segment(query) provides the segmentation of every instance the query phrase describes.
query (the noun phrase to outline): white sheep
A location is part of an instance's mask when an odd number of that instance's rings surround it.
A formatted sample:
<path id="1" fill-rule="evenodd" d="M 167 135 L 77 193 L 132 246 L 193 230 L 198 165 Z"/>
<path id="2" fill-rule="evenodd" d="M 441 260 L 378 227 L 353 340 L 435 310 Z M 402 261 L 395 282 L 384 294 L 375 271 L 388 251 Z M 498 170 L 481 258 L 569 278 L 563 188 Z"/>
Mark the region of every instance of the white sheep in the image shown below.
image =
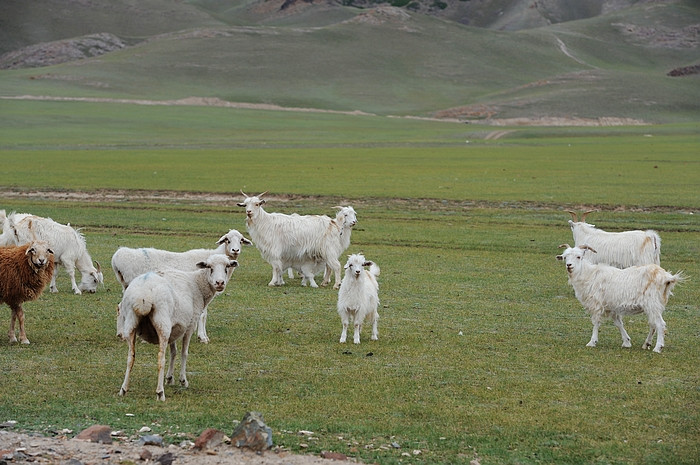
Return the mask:
<path id="1" fill-rule="evenodd" d="M 344 267 L 345 274 L 342 280 L 338 296 L 337 310 L 342 322 L 342 331 L 339 343 L 346 343 L 347 331 L 351 319 L 354 323 L 354 343 L 359 345 L 362 326 L 366 318 L 372 325 L 371 340 L 378 340 L 378 323 L 379 315 L 377 310 L 379 305 L 377 277 L 380 273 L 380 269 L 373 261 L 367 261 L 362 254 L 352 254 L 348 259 Z M 365 270 L 364 266 L 369 266 L 369 270 Z"/>
<path id="2" fill-rule="evenodd" d="M 64 267 L 70 277 L 72 290 L 76 294 L 80 294 L 84 291 L 91 293 L 96 292 L 98 285 L 103 283 L 103 276 L 99 262 L 95 262 L 95 267 L 90 255 L 87 250 L 85 239 L 81 233 L 70 226 L 58 223 L 51 219 L 32 215 L 18 214 L 10 214 L 7 219 L 8 228 L 12 233 L 15 244 L 20 245 L 30 242 L 35 234 L 38 239 L 48 242 L 54 251 L 56 264 L 50 285 L 50 291 L 54 293 L 58 292 L 56 281 L 59 265 Z M 81 281 L 79 285 L 76 283 L 75 274 L 76 267 L 81 273 Z M 28 225 L 31 220 L 34 231 L 29 231 Z"/>
<path id="3" fill-rule="evenodd" d="M 30 343 L 26 335 L 24 314 L 22 303 L 35 300 L 39 297 L 50 280 L 54 270 L 54 255 L 47 242 L 38 240 L 34 240 L 22 246 L 16 246 L 0 247 L 0 303 L 5 302 L 11 309 L 12 313 L 9 334 L 9 343 L 18 342 L 15 333 L 15 321 L 19 321 L 19 330 L 20 342 L 25 345 Z"/>
<path id="4" fill-rule="evenodd" d="M 592 263 L 586 258 L 597 251 L 586 245 L 571 247 L 567 244 L 562 244 L 567 249 L 556 259 L 565 261 L 568 274 L 568 281 L 572 286 L 579 301 L 590 314 L 593 325 L 593 333 L 587 347 L 596 347 L 598 340 L 598 330 L 603 318 L 610 317 L 615 325 L 620 331 L 624 347 L 631 347 L 630 337 L 623 327 L 622 316 L 645 313 L 648 319 L 650 331 L 642 347 L 647 350 L 651 345 L 654 333 L 658 335 L 653 351 L 659 353 L 664 346 L 664 337 L 666 326 L 662 314 L 675 285 L 685 279 L 682 273 L 672 274 L 655 264 L 636 266 L 620 269 L 609 265 Z"/>
<path id="5" fill-rule="evenodd" d="M 325 267 L 336 270 L 336 280 L 339 278 L 340 263 L 338 259 L 345 240 L 341 239 L 344 228 L 336 220 L 324 215 L 308 215 L 268 213 L 261 207 L 265 202 L 261 197 L 264 193 L 257 196 L 249 196 L 242 192 L 245 197 L 244 201 L 238 205 L 246 208 L 246 225 L 249 233 L 264 260 L 272 266 L 272 278 L 268 286 L 277 286 L 284 285 L 283 274 L 284 270 L 290 268 L 295 269 L 303 275 L 302 284 L 318 287 L 313 276 Z M 326 271 L 325 283 L 330 282 L 330 271 Z"/>
<path id="6" fill-rule="evenodd" d="M 120 247 L 112 256 L 111 265 L 117 279 L 125 290 L 129 283 L 138 276 L 149 271 L 155 271 L 169 268 L 173 268 L 185 271 L 193 271 L 197 269 L 197 264 L 213 254 L 224 254 L 236 261 L 242 250 L 242 244 L 252 245 L 252 241 L 247 240 L 238 230 L 232 229 L 215 243 L 219 246 L 214 249 L 199 248 L 183 252 L 175 252 L 151 248 L 136 248 Z M 197 334 L 200 341 L 206 343 L 210 341 L 206 332 L 206 324 L 208 313 L 206 306 L 200 317 Z"/>
<path id="7" fill-rule="evenodd" d="M 610 265 L 620 268 L 626 268 L 630 266 L 652 264 L 660 265 L 660 254 L 661 240 L 658 234 L 652 230 L 643 231 L 639 230 L 616 232 L 609 232 L 596 228 L 594 224 L 585 223 L 585 217 L 593 211 L 584 212 L 579 220 L 575 212 L 569 211 L 572 217 L 568 222 L 572 230 L 575 246 L 586 244 L 599 252 L 592 257 L 588 257 L 592 263 L 601 263 Z"/>
<path id="8" fill-rule="evenodd" d="M 117 328 L 117 335 L 129 343 L 126 373 L 119 395 L 124 396 L 128 391 L 130 374 L 133 367 L 135 356 L 135 344 L 137 335 L 146 342 L 159 345 L 158 358 L 158 381 L 156 392 L 158 400 L 165 401 L 164 382 L 165 350 L 169 347 L 170 361 L 167 377 L 168 384 L 174 384 L 174 363 L 177 351 L 176 342 L 182 338 L 180 384 L 185 387 L 189 385 L 186 375 L 186 364 L 188 356 L 188 347 L 201 313 L 218 293 L 223 292 L 234 270 L 238 263 L 222 254 L 216 254 L 197 264 L 199 270 L 190 272 L 171 269 L 143 274 L 133 280 L 125 290 L 121 301 L 118 305 Z"/>

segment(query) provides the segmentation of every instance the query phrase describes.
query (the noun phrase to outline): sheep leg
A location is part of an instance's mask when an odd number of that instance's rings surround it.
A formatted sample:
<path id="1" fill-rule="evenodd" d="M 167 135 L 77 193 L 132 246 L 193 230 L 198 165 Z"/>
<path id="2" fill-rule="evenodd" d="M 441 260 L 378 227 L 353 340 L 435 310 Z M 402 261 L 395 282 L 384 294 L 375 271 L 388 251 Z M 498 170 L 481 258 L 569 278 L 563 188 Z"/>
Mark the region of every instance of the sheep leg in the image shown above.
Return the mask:
<path id="1" fill-rule="evenodd" d="M 372 331 L 371 340 L 378 340 L 378 322 L 379 316 L 375 309 L 375 311 L 373 316 L 373 320 Z"/>
<path id="2" fill-rule="evenodd" d="M 168 347 L 169 347 L 169 366 L 168 370 L 166 374 L 166 383 L 170 385 L 174 384 L 174 369 L 175 359 L 177 354 L 177 350 L 175 342 L 171 342 Z"/>
<path id="3" fill-rule="evenodd" d="M 613 321 L 614 325 L 618 328 L 621 334 L 623 342 L 622 347 L 628 348 L 631 347 L 631 341 L 630 337 L 626 331 L 624 327 L 622 319 L 618 313 L 613 316 Z"/>
<path id="4" fill-rule="evenodd" d="M 206 330 L 207 312 L 207 308 L 205 307 L 199 319 L 198 328 L 197 332 L 199 341 L 205 344 L 211 342 L 207 335 Z"/>
<path id="5" fill-rule="evenodd" d="M 135 358 L 135 349 L 136 331 L 134 328 L 127 337 L 128 349 L 127 366 L 123 383 L 120 389 L 119 395 L 122 396 L 126 395 L 129 385 L 130 374 L 134 364 Z"/>
<path id="6" fill-rule="evenodd" d="M 78 295 L 82 294 L 82 293 L 76 282 L 75 275 L 75 267 L 70 263 L 65 263 L 64 266 L 68 275 L 69 275 L 71 282 L 71 287 L 74 293 L 74 294 Z"/>
<path id="7" fill-rule="evenodd" d="M 301 268 L 301 272 L 304 278 L 303 277 L 302 285 L 305 285 L 304 281 L 308 282 L 311 287 L 314 288 L 318 288 L 318 286 L 314 278 L 314 273 L 312 268 L 308 266 L 302 266 Z"/>
<path id="8" fill-rule="evenodd" d="M 191 340 L 192 332 L 188 330 L 184 335 L 182 340 L 181 361 L 180 375 L 179 380 L 182 387 L 188 388 L 189 384 L 186 375 L 186 368 L 188 356 L 188 352 L 189 346 Z"/>
<path id="9" fill-rule="evenodd" d="M 9 342 L 14 343 L 18 341 L 15 332 L 15 320 L 19 321 L 19 341 L 23 344 L 30 344 L 30 341 L 27 339 L 25 331 L 25 321 L 23 309 L 21 304 L 16 306 L 11 307 L 12 312 L 11 319 L 10 329 L 9 334 Z"/>
<path id="10" fill-rule="evenodd" d="M 294 279 L 294 272 L 293 268 L 290 267 L 287 269 L 288 273 L 288 278 L 290 279 Z"/>
<path id="11" fill-rule="evenodd" d="M 158 400 L 165 401 L 164 386 L 164 377 L 165 357 L 165 353 L 168 345 L 168 341 L 169 337 L 165 337 L 159 331 L 159 341 L 158 364 L 158 380 L 156 392 Z"/>
<path id="12" fill-rule="evenodd" d="M 53 293 L 57 293 L 58 291 L 56 284 L 56 279 L 58 272 L 59 268 L 59 264 L 55 263 L 54 271 L 53 272 L 50 283 L 50 292 Z"/>
<path id="13" fill-rule="evenodd" d="M 600 312 L 594 310 L 592 317 L 591 317 L 593 325 L 593 329 L 591 338 L 589 342 L 586 346 L 589 347 L 596 347 L 598 340 L 598 335 L 599 329 L 601 322 L 601 317 Z"/>
<path id="14" fill-rule="evenodd" d="M 271 264 L 272 268 L 272 278 L 268 286 L 272 287 L 277 286 L 281 286 L 285 284 L 283 278 L 283 269 L 281 263 L 276 262 Z"/>
<path id="15" fill-rule="evenodd" d="M 362 328 L 362 324 L 360 321 L 358 324 L 357 320 L 354 325 L 354 338 L 353 340 L 354 344 L 360 344 L 360 333 Z"/>
<path id="16" fill-rule="evenodd" d="M 653 350 L 654 352 L 659 353 L 661 352 L 664 346 L 664 338 L 665 334 L 666 324 L 661 315 L 662 308 L 659 312 L 659 310 L 650 312 L 649 322 L 650 326 L 654 327 L 656 334 L 656 344 Z M 649 341 L 649 345 L 652 343 Z"/>
<path id="17" fill-rule="evenodd" d="M 646 339 L 642 347 L 645 350 L 650 348 L 652 344 L 653 336 L 655 333 L 655 327 L 654 327 L 650 325 L 650 330 Z"/>
<path id="18" fill-rule="evenodd" d="M 349 317 L 347 312 L 341 312 L 342 332 L 341 331 L 340 343 L 345 343 L 346 341 L 347 335 L 347 331 L 349 324 Z"/>

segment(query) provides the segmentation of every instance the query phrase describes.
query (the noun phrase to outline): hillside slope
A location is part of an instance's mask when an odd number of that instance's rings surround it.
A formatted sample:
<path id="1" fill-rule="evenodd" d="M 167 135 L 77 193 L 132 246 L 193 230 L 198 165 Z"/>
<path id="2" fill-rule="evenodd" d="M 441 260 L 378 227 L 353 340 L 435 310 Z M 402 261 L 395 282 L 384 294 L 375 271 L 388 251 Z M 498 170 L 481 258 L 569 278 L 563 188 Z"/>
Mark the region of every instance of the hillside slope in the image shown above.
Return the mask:
<path id="1" fill-rule="evenodd" d="M 126 1 L 105 4 L 96 11 L 83 11 L 85 27 L 65 18 L 60 36 L 86 34 L 102 29 L 119 37 L 127 46 L 102 55 L 41 68 L 0 71 L 0 96 L 46 96 L 165 100 L 195 97 L 234 102 L 258 103 L 390 115 L 448 118 L 496 123 L 518 118 L 544 121 L 548 118 L 580 119 L 625 118 L 649 122 L 697 121 L 700 113 L 700 76 L 688 72 L 676 78 L 668 75 L 673 69 L 697 65 L 700 30 L 700 8 L 691 1 L 644 2 L 584 19 L 517 31 L 500 31 L 473 27 L 392 7 L 357 9 L 326 2 L 290 4 L 283 15 L 276 13 L 285 0 L 268 0 L 266 14 L 257 0 L 230 2 L 217 1 L 169 2 L 162 0 Z M 25 41 L 43 28 L 33 24 L 15 35 Z M 37 0 L 47 8 L 55 8 L 59 0 Z M 111 8 L 118 9 L 120 22 L 103 12 Z M 253 23 L 231 25 L 231 18 L 246 18 Z M 137 11 L 141 14 L 136 21 L 125 21 Z M 513 8 L 523 3 L 502 0 Z M 66 5 L 78 4 L 80 0 L 68 0 Z M 152 13 L 159 4 L 163 14 Z"/>

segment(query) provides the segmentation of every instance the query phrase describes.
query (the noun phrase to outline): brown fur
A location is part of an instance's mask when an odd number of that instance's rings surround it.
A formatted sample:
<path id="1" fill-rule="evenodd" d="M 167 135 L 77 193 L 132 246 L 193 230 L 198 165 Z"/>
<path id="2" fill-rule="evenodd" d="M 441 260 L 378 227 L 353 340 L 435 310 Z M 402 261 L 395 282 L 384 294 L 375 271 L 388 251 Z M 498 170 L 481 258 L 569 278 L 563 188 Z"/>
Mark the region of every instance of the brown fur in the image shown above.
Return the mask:
<path id="1" fill-rule="evenodd" d="M 24 315 L 22 307 L 23 302 L 36 300 L 50 281 L 54 270 L 54 257 L 46 242 L 40 241 L 35 241 L 18 247 L 0 247 L 0 303 L 7 303 L 12 312 L 9 336 L 11 342 L 17 342 L 14 332 L 15 319 L 19 320 L 20 328 L 20 338 L 22 343 L 28 343 L 24 327 Z M 42 253 L 47 260 L 44 266 L 38 266 L 33 259 L 38 258 Z"/>

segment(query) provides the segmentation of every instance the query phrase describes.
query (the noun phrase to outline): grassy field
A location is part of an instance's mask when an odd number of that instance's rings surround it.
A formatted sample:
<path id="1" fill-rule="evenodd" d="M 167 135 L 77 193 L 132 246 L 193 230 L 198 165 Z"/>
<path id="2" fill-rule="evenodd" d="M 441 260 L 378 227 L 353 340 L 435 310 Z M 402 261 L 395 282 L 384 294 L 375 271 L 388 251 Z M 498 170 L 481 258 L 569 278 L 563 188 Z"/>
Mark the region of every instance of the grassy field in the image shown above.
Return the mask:
<path id="1" fill-rule="evenodd" d="M 372 463 L 468 463 L 477 456 L 483 464 L 550 463 L 693 464 L 700 455 L 698 318 L 700 314 L 697 256 L 700 251 L 699 136 L 696 125 L 605 129 L 518 128 L 499 140 L 487 140 L 488 127 L 385 118 L 207 109 L 3 101 L 0 116 L 0 159 L 3 169 L 1 209 L 34 212 L 83 229 L 91 255 L 105 267 L 105 286 L 94 295 L 72 296 L 66 275 L 58 275 L 59 294 L 47 294 L 26 306 L 29 346 L 10 345 L 0 338 L 0 420 L 17 420 L 19 429 L 46 432 L 101 423 L 134 435 L 144 424 L 175 444 L 213 426 L 229 433 L 247 410 L 260 410 L 274 432 L 274 443 L 309 454 L 332 449 Z M 166 386 L 166 403 L 155 402 L 156 347 L 139 344 L 129 395 L 118 397 L 126 361 L 126 345 L 116 339 L 115 308 L 122 294 L 108 265 L 117 246 L 153 246 L 177 250 L 209 246 L 230 227 L 246 232 L 237 190 L 291 195 L 289 200 L 268 202 L 268 211 L 331 214 L 336 203 L 353 204 L 359 219 L 349 252 L 361 251 L 380 265 L 380 340 L 370 343 L 366 329 L 360 346 L 337 343 L 341 328 L 333 289 L 305 289 L 297 282 L 269 289 L 270 269 L 254 248 L 246 248 L 227 291 L 210 305 L 209 344 L 192 343 L 188 365 L 189 390 Z M 640 349 L 648 326 L 640 315 L 625 320 L 634 347 L 624 350 L 613 324 L 603 326 L 598 348 L 585 348 L 592 326 L 566 281 L 564 266 L 554 259 L 559 244 L 571 241 L 566 208 L 600 207 L 588 220 L 607 230 L 656 228 L 663 240 L 662 265 L 672 271 L 685 270 L 691 279 L 677 288 L 667 308 L 668 335 L 662 355 Z M 96 191 L 115 188 L 231 193 L 231 202 L 76 200 L 42 198 L 41 191 Z M 299 430 L 314 431 L 312 437 L 298 435 Z M 5 326 L 10 314 L 3 305 Z"/>

